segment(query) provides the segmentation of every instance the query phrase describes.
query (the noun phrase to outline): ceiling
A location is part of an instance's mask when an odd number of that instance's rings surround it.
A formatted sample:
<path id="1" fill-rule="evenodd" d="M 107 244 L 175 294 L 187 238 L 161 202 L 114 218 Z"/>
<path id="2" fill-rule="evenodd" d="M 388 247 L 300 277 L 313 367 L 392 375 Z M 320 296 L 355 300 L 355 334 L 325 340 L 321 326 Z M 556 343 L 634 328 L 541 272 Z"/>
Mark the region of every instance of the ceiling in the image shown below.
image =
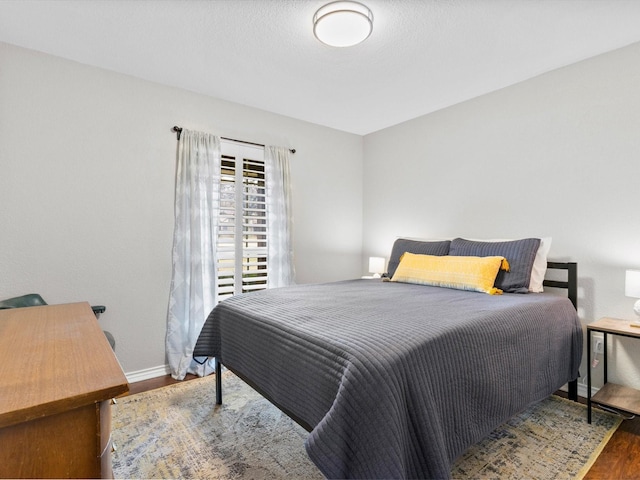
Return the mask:
<path id="1" fill-rule="evenodd" d="M 84 63 L 357 134 L 364 135 L 522 81 L 528 78 L 640 41 L 640 0 L 362 0 L 374 13 L 374 30 L 366 42 L 351 48 L 336 49 L 320 43 L 312 35 L 312 16 L 327 0 L 0 0 L 0 40 Z"/>

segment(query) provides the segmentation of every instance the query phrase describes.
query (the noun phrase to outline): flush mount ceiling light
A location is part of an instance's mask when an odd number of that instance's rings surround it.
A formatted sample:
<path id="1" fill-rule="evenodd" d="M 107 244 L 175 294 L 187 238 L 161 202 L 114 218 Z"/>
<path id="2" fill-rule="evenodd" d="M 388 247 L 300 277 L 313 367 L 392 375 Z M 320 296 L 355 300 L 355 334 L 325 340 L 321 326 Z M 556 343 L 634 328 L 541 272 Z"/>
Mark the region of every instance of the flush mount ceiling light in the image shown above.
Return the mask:
<path id="1" fill-rule="evenodd" d="M 318 40 L 327 45 L 337 47 L 349 47 L 360 43 L 369 37 L 373 28 L 373 15 L 370 9 L 364 5 L 360 3 L 352 1 L 334 1 L 320 8 L 315 14 L 313 19 L 314 29 L 314 34 Z"/>

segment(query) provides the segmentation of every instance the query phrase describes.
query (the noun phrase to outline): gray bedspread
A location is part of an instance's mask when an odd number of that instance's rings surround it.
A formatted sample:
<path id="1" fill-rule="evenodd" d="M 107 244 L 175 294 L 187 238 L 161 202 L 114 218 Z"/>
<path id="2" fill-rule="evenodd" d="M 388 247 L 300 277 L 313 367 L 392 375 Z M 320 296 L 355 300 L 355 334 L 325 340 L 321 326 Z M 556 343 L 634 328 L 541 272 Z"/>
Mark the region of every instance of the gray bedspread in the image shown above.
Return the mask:
<path id="1" fill-rule="evenodd" d="M 545 398 L 567 382 L 577 378 L 582 352 L 582 327 L 570 300 L 554 294 L 506 294 L 497 296 L 433 287 L 367 280 L 354 280 L 328 284 L 302 285 L 235 296 L 217 305 L 208 318 L 195 348 L 194 356 L 213 356 L 258 387 L 267 398 L 313 429 L 305 442 L 309 456 L 327 478 L 448 478 L 454 460 L 491 430 L 532 403 Z"/>

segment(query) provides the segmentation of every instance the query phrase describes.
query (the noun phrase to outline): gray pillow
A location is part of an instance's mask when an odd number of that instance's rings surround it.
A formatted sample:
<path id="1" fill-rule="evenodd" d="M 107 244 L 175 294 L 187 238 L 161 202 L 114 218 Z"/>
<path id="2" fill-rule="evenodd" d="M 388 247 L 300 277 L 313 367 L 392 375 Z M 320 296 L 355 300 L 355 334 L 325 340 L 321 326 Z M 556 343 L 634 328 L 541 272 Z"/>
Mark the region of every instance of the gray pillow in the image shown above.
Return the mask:
<path id="1" fill-rule="evenodd" d="M 392 278 L 399 264 L 401 256 L 406 252 L 416 254 L 440 256 L 446 256 L 449 251 L 449 246 L 451 242 L 449 240 L 439 241 L 419 241 L 399 238 L 395 241 L 392 250 L 389 262 L 388 263 L 388 276 Z"/>
<path id="2" fill-rule="evenodd" d="M 510 270 L 499 272 L 494 285 L 505 292 L 516 293 L 528 293 L 529 284 L 533 265 L 538 248 L 540 244 L 540 239 L 534 238 L 500 242 L 491 242 L 471 241 L 456 237 L 451 243 L 448 255 L 459 256 L 476 256 L 480 257 L 491 256 L 503 256 L 509 262 Z"/>

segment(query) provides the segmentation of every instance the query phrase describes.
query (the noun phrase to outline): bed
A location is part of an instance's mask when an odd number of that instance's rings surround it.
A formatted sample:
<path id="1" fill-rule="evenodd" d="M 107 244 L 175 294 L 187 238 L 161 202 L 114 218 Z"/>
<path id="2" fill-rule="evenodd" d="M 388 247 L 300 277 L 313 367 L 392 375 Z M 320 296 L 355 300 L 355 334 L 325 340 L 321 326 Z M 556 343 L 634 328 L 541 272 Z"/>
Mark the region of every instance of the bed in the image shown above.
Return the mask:
<path id="1" fill-rule="evenodd" d="M 571 397 L 577 398 L 577 380 L 582 351 L 582 328 L 576 312 L 576 265 L 572 263 L 549 263 L 548 267 L 568 270 L 568 280 L 546 281 L 546 286 L 568 288 L 570 298 L 550 292 L 530 294 L 504 292 L 497 295 L 419 283 L 363 279 L 272 289 L 233 297 L 218 304 L 207 318 L 193 353 L 197 357 L 216 357 L 217 369 L 216 402 L 222 401 L 220 368 L 223 364 L 310 432 L 305 444 L 308 455 L 327 478 L 448 478 L 454 460 L 498 425 L 534 402 L 544 399 L 568 382 Z M 407 243 L 395 246 L 389 264 L 391 278 L 396 280 L 408 254 Z M 422 241 L 423 246 L 410 246 L 421 257 L 451 256 L 451 243 L 443 253 Z M 506 250 L 497 244 L 481 246 L 480 253 Z M 507 249 L 513 273 L 520 268 L 518 261 Z"/>

